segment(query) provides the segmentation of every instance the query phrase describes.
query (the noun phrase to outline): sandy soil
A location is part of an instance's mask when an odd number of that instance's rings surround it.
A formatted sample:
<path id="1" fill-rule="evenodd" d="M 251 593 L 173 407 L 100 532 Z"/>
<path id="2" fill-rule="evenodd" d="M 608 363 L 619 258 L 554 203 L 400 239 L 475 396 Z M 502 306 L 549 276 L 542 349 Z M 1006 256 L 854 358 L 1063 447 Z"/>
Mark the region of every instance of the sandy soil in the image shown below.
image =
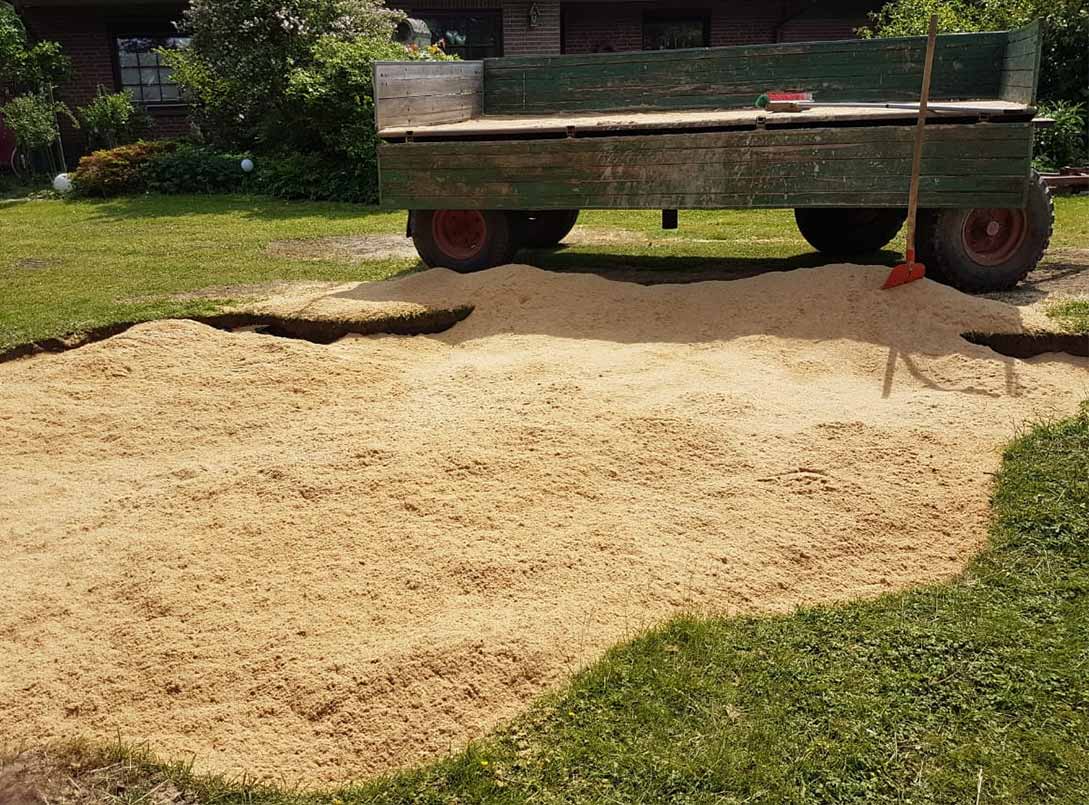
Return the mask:
<path id="1" fill-rule="evenodd" d="M 381 234 L 382 235 L 336 236 L 322 238 L 281 240 L 270 242 L 265 251 L 271 256 L 310 260 L 323 260 L 330 259 L 360 262 L 371 260 L 406 259 L 418 260 L 418 255 L 411 239 L 403 235 Z"/>
<path id="2" fill-rule="evenodd" d="M 724 283 L 647 286 L 511 266 L 465 277 L 437 269 L 296 304 L 342 314 L 379 307 L 475 305 L 469 318 L 440 335 L 348 337 L 328 347 L 176 321 L 147 324 L 80 350 L 0 364 L 0 732 L 14 744 L 83 735 L 141 741 L 167 756 L 193 754 L 199 769 L 242 771 L 316 785 L 366 775 L 435 756 L 480 735 L 632 631 L 686 609 L 722 613 L 786 611 L 801 604 L 865 596 L 954 575 L 984 542 L 989 484 L 1003 445 L 1027 419 L 1068 414 L 1089 394 L 1088 362 L 1058 355 L 1017 362 L 961 340 L 963 330 L 1018 331 L 1018 309 L 924 281 L 889 293 L 878 290 L 886 270 L 839 266 Z"/>
<path id="3" fill-rule="evenodd" d="M 1042 263 L 1015 289 L 985 296 L 1024 308 L 1030 308 L 1046 320 L 1045 310 L 1059 300 L 1089 298 L 1089 249 L 1052 248 Z M 353 263 L 387 259 L 418 259 L 411 239 L 398 235 L 366 235 L 275 241 L 267 247 L 269 255 L 309 260 L 341 260 Z M 587 270 L 607 278 L 648 284 L 743 279 L 771 271 L 796 268 L 797 264 L 783 265 L 784 261 L 742 261 L 726 257 L 720 259 L 676 256 L 679 266 L 666 269 L 595 267 Z M 679 244 L 713 242 L 705 239 L 650 237 L 638 232 L 617 228 L 576 226 L 564 240 L 561 249 L 576 249 L 580 247 L 614 245 L 622 249 L 624 245 L 660 246 L 674 254 Z M 318 282 L 292 289 L 290 282 L 240 288 L 214 288 L 179 298 L 206 297 L 288 295 L 307 296 L 310 290 L 318 290 Z M 1048 326 L 1053 329 L 1058 326 L 1052 321 Z"/>

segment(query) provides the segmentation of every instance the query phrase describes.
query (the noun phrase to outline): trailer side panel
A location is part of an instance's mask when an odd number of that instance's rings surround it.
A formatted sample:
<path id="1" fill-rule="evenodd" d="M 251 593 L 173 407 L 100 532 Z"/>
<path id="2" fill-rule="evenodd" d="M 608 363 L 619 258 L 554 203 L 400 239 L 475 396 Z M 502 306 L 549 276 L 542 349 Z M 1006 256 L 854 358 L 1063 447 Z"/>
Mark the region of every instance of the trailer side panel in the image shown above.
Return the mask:
<path id="1" fill-rule="evenodd" d="M 392 209 L 514 209 L 826 207 L 903 207 L 908 193 L 913 127 L 904 125 L 872 126 L 554 139 L 387 143 L 380 146 L 383 206 Z M 1031 164 L 1032 130 L 1031 123 L 935 124 L 927 127 L 920 185 L 921 207 L 1023 207 Z"/>

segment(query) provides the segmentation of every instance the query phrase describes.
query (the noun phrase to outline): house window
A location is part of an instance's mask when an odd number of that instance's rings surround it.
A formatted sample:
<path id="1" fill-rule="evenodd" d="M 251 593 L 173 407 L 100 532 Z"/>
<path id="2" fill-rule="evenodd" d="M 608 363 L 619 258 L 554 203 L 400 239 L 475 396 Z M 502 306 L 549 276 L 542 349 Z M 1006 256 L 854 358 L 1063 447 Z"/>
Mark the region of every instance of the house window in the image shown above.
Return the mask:
<path id="1" fill-rule="evenodd" d="M 704 47 L 709 46 L 709 15 L 696 13 L 687 14 L 681 13 L 662 14 L 658 13 L 646 13 L 643 20 L 643 50 L 657 50 Z"/>
<path id="2" fill-rule="evenodd" d="M 432 45 L 443 42 L 443 48 L 447 54 L 454 54 L 465 60 L 473 60 L 502 56 L 501 19 L 499 12 L 475 11 L 471 12 L 418 12 L 413 15 L 424 22 L 430 31 Z"/>
<path id="3" fill-rule="evenodd" d="M 157 51 L 164 49 L 179 49 L 187 46 L 191 40 L 187 37 L 167 36 L 123 36 L 115 39 L 121 88 L 130 92 L 136 102 L 146 104 L 165 104 L 181 102 L 179 87 L 173 77 L 171 68 L 163 63 Z"/>

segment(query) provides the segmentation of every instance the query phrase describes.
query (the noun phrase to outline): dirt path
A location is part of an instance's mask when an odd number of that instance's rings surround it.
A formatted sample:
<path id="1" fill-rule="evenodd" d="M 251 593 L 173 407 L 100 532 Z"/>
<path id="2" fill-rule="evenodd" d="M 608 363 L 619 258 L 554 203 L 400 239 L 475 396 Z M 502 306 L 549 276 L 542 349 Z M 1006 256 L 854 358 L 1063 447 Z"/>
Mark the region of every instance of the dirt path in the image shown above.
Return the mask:
<path id="1" fill-rule="evenodd" d="M 166 755 L 195 756 L 197 768 L 268 775 L 315 785 L 383 771 L 455 749 L 522 709 L 529 700 L 632 631 L 682 611 L 781 612 L 801 604 L 871 595 L 955 574 L 985 539 L 988 494 L 1000 447 L 1028 419 L 1069 414 L 1089 393 L 1088 362 L 1054 355 L 1018 362 L 962 340 L 963 330 L 1018 331 L 1019 311 L 923 281 L 890 294 L 878 290 L 884 270 L 840 266 L 726 283 L 646 286 L 513 266 L 469 276 L 434 270 L 297 304 L 332 314 L 394 306 L 474 304 L 470 317 L 440 335 L 349 337 L 327 347 L 175 321 L 148 324 L 76 351 L 0 364 L 0 732 L 13 744 L 77 735 L 145 742 Z"/>

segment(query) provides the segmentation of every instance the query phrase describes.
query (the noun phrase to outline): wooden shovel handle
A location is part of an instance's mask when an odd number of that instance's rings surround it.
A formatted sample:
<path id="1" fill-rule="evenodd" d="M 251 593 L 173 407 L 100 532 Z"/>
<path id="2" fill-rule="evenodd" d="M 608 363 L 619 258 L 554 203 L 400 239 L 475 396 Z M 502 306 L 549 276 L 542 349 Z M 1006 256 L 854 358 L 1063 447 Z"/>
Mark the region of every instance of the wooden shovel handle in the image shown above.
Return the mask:
<path id="1" fill-rule="evenodd" d="M 906 256 L 908 263 L 913 263 L 915 258 L 915 236 L 919 180 L 925 126 L 930 89 L 938 21 L 938 15 L 931 15 L 929 22 L 927 45 L 919 107 L 914 139 L 914 146 L 909 191 L 906 246 Z"/>

